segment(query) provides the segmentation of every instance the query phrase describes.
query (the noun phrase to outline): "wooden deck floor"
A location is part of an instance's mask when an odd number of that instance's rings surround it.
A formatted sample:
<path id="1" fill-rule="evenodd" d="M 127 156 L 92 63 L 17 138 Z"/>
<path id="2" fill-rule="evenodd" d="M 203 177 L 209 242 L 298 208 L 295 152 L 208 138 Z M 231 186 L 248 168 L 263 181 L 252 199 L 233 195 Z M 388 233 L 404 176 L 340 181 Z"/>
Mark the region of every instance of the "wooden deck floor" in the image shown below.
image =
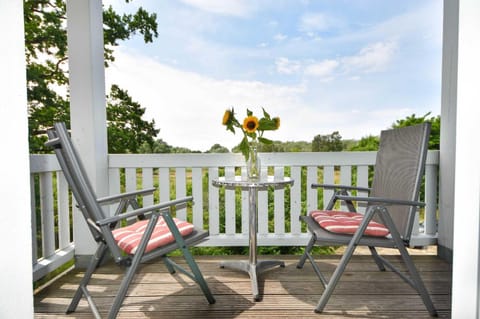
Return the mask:
<path id="1" fill-rule="evenodd" d="M 378 272 L 370 256 L 355 254 L 327 306 L 323 314 L 315 314 L 313 310 L 323 290 L 308 262 L 303 269 L 296 269 L 297 256 L 276 256 L 285 261 L 286 267 L 273 269 L 263 274 L 260 281 L 260 289 L 264 298 L 258 302 L 252 300 L 249 278 L 245 274 L 226 269 L 219 268 L 220 260 L 246 259 L 246 256 L 197 256 L 196 259 L 216 299 L 216 304 L 209 305 L 197 286 L 185 275 L 169 275 L 161 262 L 144 265 L 141 272 L 137 275 L 117 318 L 324 318 L 430 318 L 420 298 L 413 289 L 392 272 Z M 75 269 L 35 295 L 35 318 L 92 318 L 84 298 L 75 313 L 66 316 L 64 312 L 83 274 Z M 450 318 L 451 301 L 451 265 L 432 255 L 415 255 L 414 259 L 441 318 Z M 92 281 L 90 288 L 103 315 L 107 312 L 121 277 L 120 268 L 111 263 L 100 268 Z M 330 275 L 339 259 L 338 255 L 318 256 L 317 262 Z M 400 262 L 399 256 L 392 255 L 391 259 L 396 264 Z"/>

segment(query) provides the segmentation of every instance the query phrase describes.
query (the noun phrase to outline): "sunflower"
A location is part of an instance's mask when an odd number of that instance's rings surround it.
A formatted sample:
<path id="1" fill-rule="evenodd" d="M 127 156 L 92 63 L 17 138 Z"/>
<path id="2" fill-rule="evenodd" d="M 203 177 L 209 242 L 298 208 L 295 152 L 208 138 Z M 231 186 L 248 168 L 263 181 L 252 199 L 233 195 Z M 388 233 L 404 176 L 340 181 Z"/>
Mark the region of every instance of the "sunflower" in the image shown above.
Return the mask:
<path id="1" fill-rule="evenodd" d="M 249 149 L 251 144 L 259 142 L 263 144 L 272 144 L 273 141 L 264 137 L 263 132 L 268 131 L 277 130 L 280 125 L 280 117 L 272 117 L 262 107 L 263 113 L 263 117 L 259 118 L 253 115 L 251 110 L 247 109 L 246 116 L 242 124 L 237 118 L 233 107 L 224 112 L 222 123 L 226 128 L 226 130 L 230 131 L 235 134 L 235 130 L 236 128 L 240 129 L 243 134 L 242 140 L 237 147 L 245 157 L 247 161 L 251 153 Z"/>
<path id="2" fill-rule="evenodd" d="M 243 124 L 243 129 L 248 133 L 255 133 L 259 125 L 259 122 L 257 117 L 250 115 L 245 118 Z"/>
<path id="3" fill-rule="evenodd" d="M 279 117 L 275 117 L 272 119 L 275 125 L 275 129 L 278 129 L 280 126 L 280 119 Z"/>
<path id="4" fill-rule="evenodd" d="M 227 125 L 227 124 L 232 121 L 231 120 L 233 115 L 232 111 L 228 110 L 226 110 L 223 117 L 222 123 L 223 125 Z"/>

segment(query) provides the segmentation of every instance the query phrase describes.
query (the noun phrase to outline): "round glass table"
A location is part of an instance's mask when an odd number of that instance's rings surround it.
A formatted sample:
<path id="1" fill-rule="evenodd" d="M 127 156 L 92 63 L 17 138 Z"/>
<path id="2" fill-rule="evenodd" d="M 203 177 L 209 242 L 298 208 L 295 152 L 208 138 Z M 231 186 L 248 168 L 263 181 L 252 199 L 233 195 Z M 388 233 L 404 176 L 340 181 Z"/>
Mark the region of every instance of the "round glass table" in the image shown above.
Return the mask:
<path id="1" fill-rule="evenodd" d="M 258 285 L 258 275 L 276 266 L 285 267 L 284 262 L 277 260 L 257 260 L 257 227 L 258 221 L 257 217 L 258 211 L 258 190 L 267 190 L 269 186 L 278 187 L 282 187 L 293 184 L 293 180 L 288 177 L 278 177 L 270 176 L 253 180 L 246 179 L 239 176 L 230 178 L 221 177 L 212 181 L 213 185 L 218 187 L 235 188 L 239 187 L 248 190 L 249 200 L 249 257 L 248 261 L 239 261 L 221 262 L 220 267 L 224 267 L 248 273 L 251 279 L 253 299 L 256 301 L 260 300 Z"/>

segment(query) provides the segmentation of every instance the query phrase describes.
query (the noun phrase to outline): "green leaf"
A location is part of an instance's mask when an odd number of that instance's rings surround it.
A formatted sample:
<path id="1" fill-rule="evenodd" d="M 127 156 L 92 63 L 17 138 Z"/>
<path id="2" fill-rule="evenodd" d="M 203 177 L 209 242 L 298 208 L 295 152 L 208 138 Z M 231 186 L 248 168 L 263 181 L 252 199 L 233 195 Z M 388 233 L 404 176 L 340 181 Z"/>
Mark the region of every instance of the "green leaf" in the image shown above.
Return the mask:
<path id="1" fill-rule="evenodd" d="M 266 112 L 264 108 L 262 106 L 263 113 L 265 118 L 269 120 L 270 119 L 270 115 Z"/>
<path id="2" fill-rule="evenodd" d="M 244 156 L 247 161 L 249 157 L 249 143 L 247 137 L 248 136 L 244 136 L 244 137 L 241 142 L 239 146 L 239 148 Z"/>

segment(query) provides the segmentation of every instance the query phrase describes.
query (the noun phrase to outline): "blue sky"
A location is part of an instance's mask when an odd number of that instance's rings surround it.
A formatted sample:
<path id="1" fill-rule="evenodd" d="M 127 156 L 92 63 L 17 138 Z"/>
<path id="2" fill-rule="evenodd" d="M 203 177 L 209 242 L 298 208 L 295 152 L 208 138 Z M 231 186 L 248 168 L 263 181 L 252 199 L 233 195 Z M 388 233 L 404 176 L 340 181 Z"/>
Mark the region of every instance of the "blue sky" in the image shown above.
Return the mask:
<path id="1" fill-rule="evenodd" d="M 374 0 L 168 0 L 135 0 L 128 4 L 121 0 L 103 0 L 104 5 L 111 5 L 119 12 L 131 12 L 140 6 L 157 14 L 159 37 L 151 44 L 144 44 L 140 36 L 124 42 L 116 50 L 116 61 L 106 72 L 107 85 L 115 83 L 128 90 L 130 95 L 146 109 L 146 120 L 154 119 L 160 132 L 158 137 L 172 145 L 206 152 L 215 142 L 231 148 L 240 142 L 240 136 L 227 132 L 221 123 L 224 110 L 232 106 L 241 119 L 247 107 L 260 116 L 262 106 L 272 115 L 281 117 L 280 130 L 266 134 L 268 138 L 285 141 L 311 141 L 315 135 L 339 131 L 344 139 L 357 139 L 369 135 L 378 135 L 380 130 L 390 127 L 394 121 L 414 113 L 420 116 L 430 112 L 434 115 L 440 114 L 442 15 L 442 0 L 408 0 L 396 1 Z"/>

